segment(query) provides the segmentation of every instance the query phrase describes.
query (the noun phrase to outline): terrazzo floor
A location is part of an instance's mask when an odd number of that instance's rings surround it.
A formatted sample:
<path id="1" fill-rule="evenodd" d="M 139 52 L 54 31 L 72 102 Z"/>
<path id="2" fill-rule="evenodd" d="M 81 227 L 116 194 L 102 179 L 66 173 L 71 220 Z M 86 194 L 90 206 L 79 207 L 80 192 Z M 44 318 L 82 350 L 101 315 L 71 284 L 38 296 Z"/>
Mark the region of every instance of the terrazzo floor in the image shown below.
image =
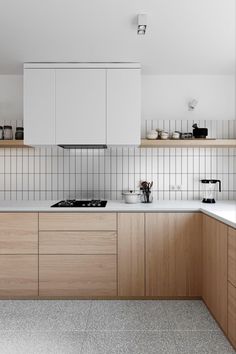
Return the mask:
<path id="1" fill-rule="evenodd" d="M 80 301 L 0 301 L 0 354 L 9 354 L 52 354 L 75 354 L 157 354 L 161 353 L 172 354 L 193 354 L 230 354 L 235 352 L 204 305 L 201 301 L 90 301 L 86 300 Z"/>

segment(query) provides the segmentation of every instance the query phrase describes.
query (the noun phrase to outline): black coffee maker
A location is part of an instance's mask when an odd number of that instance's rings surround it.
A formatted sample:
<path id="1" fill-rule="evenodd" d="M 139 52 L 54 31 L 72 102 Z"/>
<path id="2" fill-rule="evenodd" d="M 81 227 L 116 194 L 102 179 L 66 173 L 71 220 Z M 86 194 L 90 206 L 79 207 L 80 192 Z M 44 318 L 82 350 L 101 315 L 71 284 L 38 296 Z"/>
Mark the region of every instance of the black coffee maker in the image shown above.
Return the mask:
<path id="1" fill-rule="evenodd" d="M 214 199 L 215 193 L 215 188 L 217 183 L 219 183 L 219 192 L 221 192 L 221 182 L 220 180 L 212 179 L 202 179 L 201 181 L 204 185 L 203 199 L 202 202 L 205 203 L 211 203 L 209 204 L 215 203 L 215 197 Z"/>

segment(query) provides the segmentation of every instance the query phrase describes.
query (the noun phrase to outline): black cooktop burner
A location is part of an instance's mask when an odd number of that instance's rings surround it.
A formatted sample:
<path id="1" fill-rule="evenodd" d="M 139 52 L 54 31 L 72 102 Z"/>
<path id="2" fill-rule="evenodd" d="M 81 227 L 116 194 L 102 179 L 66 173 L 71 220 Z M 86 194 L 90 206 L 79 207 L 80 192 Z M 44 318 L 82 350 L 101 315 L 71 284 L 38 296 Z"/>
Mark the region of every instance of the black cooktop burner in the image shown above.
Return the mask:
<path id="1" fill-rule="evenodd" d="M 85 207 L 105 207 L 107 203 L 107 201 L 95 200 L 63 200 L 51 206 L 52 207 L 75 207 L 80 208 Z"/>

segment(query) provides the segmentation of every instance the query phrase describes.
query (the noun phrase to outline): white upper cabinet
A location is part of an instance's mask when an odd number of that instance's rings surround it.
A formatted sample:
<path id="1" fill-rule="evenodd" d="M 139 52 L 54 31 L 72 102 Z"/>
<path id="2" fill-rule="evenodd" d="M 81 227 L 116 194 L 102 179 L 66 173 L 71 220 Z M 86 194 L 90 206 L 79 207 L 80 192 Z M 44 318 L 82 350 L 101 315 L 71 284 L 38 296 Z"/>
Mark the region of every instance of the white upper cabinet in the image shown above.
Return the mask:
<path id="1" fill-rule="evenodd" d="M 140 80 L 140 69 L 108 69 L 107 72 L 107 145 L 136 145 L 140 144 L 141 105 L 140 107 L 141 98 L 140 87 L 141 87 Z"/>
<path id="2" fill-rule="evenodd" d="M 38 63 L 24 65 L 24 113 L 25 143 L 33 145 L 77 145 L 136 145 L 140 144 L 140 119 L 141 109 L 140 104 L 141 100 L 140 95 L 141 88 L 140 79 L 140 64 L 98 63 L 94 64 Z"/>
<path id="3" fill-rule="evenodd" d="M 56 125 L 56 144 L 106 144 L 106 69 L 58 69 L 56 72 L 56 112 L 57 116 Z"/>
<path id="4" fill-rule="evenodd" d="M 29 69 L 24 71 L 24 125 L 25 129 L 24 140 L 26 144 L 37 145 L 52 144 L 52 145 L 56 143 L 55 136 L 55 69 Z"/>

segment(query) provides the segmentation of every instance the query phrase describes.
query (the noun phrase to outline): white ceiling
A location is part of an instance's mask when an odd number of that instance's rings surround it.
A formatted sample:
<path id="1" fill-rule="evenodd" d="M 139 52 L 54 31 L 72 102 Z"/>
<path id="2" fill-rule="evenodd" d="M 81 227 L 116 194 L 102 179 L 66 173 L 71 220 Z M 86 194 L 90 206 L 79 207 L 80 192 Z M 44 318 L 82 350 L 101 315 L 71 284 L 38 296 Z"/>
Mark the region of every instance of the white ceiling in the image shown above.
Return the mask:
<path id="1" fill-rule="evenodd" d="M 23 61 L 138 61 L 142 63 L 144 74 L 232 74 L 235 70 L 235 0 L 88 0 L 0 0 L 0 73 L 21 73 Z M 136 14 L 144 12 L 148 13 L 148 28 L 145 36 L 136 36 Z"/>

